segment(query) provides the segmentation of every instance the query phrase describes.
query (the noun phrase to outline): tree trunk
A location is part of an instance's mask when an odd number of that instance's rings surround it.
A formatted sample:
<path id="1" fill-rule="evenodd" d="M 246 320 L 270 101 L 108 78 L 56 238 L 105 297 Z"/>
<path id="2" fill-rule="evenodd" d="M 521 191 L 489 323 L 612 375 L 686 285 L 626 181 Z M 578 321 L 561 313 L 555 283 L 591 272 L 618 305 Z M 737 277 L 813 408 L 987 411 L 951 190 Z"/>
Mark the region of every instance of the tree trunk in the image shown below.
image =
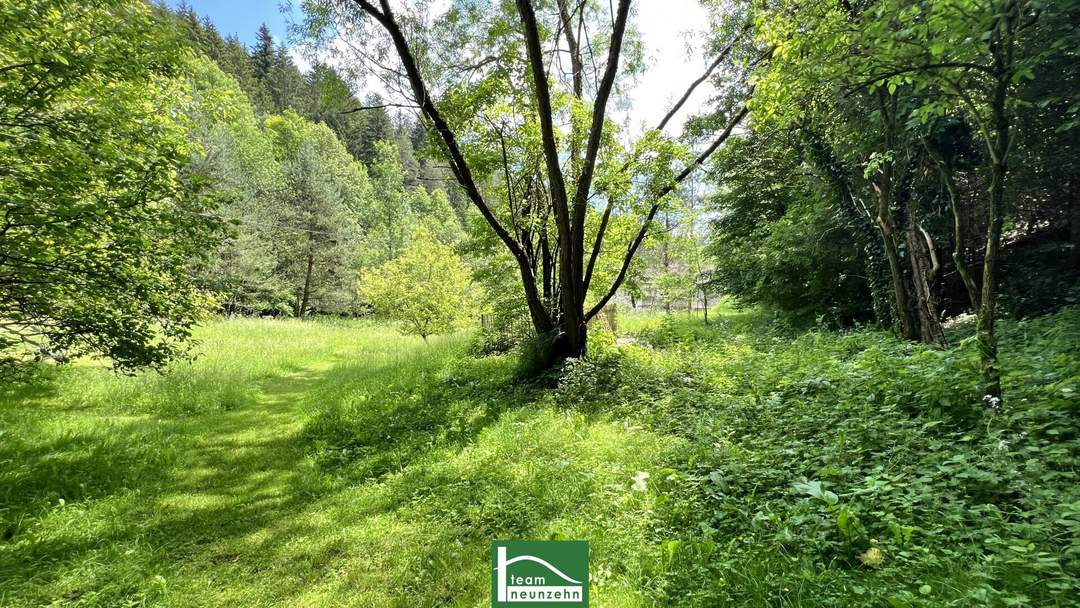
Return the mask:
<path id="1" fill-rule="evenodd" d="M 920 341 L 932 345 L 945 346 L 945 336 L 940 320 L 938 301 L 933 286 L 940 267 L 932 242 L 928 235 L 915 219 L 913 211 L 909 206 L 908 223 L 905 233 L 913 282 Z"/>
<path id="2" fill-rule="evenodd" d="M 888 159 L 882 161 L 877 179 L 873 184 L 878 203 L 877 207 L 876 222 L 881 234 L 887 261 L 889 265 L 896 316 L 896 326 L 898 335 L 905 340 L 914 340 L 918 337 L 915 318 L 900 258 L 896 232 L 896 224 L 892 209 L 894 184 L 894 160 Z M 884 89 L 878 89 L 877 98 L 885 135 L 885 152 L 890 153 L 897 148 L 895 144 L 897 102 L 895 95 L 886 93 Z"/>
<path id="3" fill-rule="evenodd" d="M 584 356 L 586 350 L 587 336 L 587 326 L 576 327 L 575 331 L 571 326 L 564 324 L 559 327 L 559 333 L 552 339 L 549 355 L 552 361 L 557 361 L 569 358 L 579 358 Z"/>
<path id="4" fill-rule="evenodd" d="M 300 318 L 304 318 L 308 309 L 309 303 L 314 261 L 314 256 L 313 252 L 309 247 L 305 274 L 305 278 L 296 316 Z"/>
<path id="5" fill-rule="evenodd" d="M 995 80 L 990 106 L 993 137 L 990 153 L 991 159 L 991 182 L 989 194 L 988 219 L 980 303 L 977 314 L 976 340 L 980 355 L 980 365 L 982 370 L 984 399 L 992 406 L 1000 406 L 1002 397 L 1001 374 L 998 358 L 998 347 L 994 329 L 997 299 L 997 261 L 1003 227 L 1004 199 L 1008 169 L 1008 155 L 1011 145 L 1011 128 L 1007 104 L 1013 68 L 1013 46 L 1017 15 L 1016 2 L 1009 2 L 993 31 L 990 44 Z"/>
<path id="6" fill-rule="evenodd" d="M 604 308 L 604 312 L 608 327 L 612 333 L 617 333 L 617 304 L 611 303 Z"/>
<path id="7" fill-rule="evenodd" d="M 704 313 L 704 324 L 708 326 L 709 322 L 708 315 L 709 311 L 708 296 L 707 291 L 703 289 L 702 292 L 703 297 Z"/>
<path id="8" fill-rule="evenodd" d="M 876 220 L 881 236 L 890 271 L 895 312 L 896 331 L 902 339 L 913 340 L 917 338 L 914 317 L 900 257 L 893 214 L 891 208 L 891 167 L 887 162 L 879 183 L 875 185 L 878 201 L 878 210 Z"/>
<path id="9" fill-rule="evenodd" d="M 994 122 L 997 141 L 995 145 L 995 157 L 991 170 L 990 202 L 988 210 L 988 222 L 980 302 L 977 311 L 977 339 L 984 384 L 983 391 L 984 399 L 1000 401 L 1002 395 L 1000 370 L 998 364 L 998 349 L 994 329 L 997 298 L 997 284 L 996 277 L 998 253 L 1002 234 L 1005 181 L 1007 170 L 1005 155 L 1008 146 L 1009 128 L 1008 119 L 1004 112 L 1004 96 L 1002 93 L 999 106 L 997 97 L 994 104 Z"/>
<path id="10" fill-rule="evenodd" d="M 891 218 L 879 216 L 878 220 L 882 235 L 887 260 L 889 264 L 896 317 L 897 332 L 900 337 L 907 340 L 913 340 L 917 338 L 914 316 L 912 311 L 911 300 L 906 284 L 904 273 L 901 263 L 895 231 Z"/>
<path id="11" fill-rule="evenodd" d="M 1006 169 L 1004 163 L 995 162 L 992 172 L 986 250 L 983 265 L 983 280 L 980 303 L 977 313 L 977 339 L 984 384 L 983 390 L 984 398 L 988 400 L 997 399 L 999 404 L 1002 395 L 1000 370 L 998 366 L 998 350 L 994 328 L 997 294 L 996 279 L 997 259 L 1003 224 L 1002 212 Z"/>
<path id="12" fill-rule="evenodd" d="M 550 342 L 552 359 L 583 356 L 587 346 L 587 322 L 598 314 L 622 285 L 634 256 L 645 239 L 664 198 L 698 168 L 725 142 L 750 111 L 745 103 L 730 118 L 726 126 L 701 153 L 659 191 L 651 193 L 652 200 L 645 218 L 622 258 L 620 269 L 611 285 L 587 312 L 584 307 L 593 265 L 602 245 L 605 222 L 594 239 L 588 272 L 584 272 L 584 239 L 596 165 L 603 139 L 607 107 L 619 68 L 623 37 L 631 9 L 631 0 L 618 0 L 613 9 L 612 28 L 607 43 L 607 62 L 592 97 L 592 115 L 584 147 L 577 137 L 571 137 L 569 167 L 570 189 L 562 168 L 566 160 L 555 133 L 553 108 L 546 66 L 548 56 L 531 0 L 516 0 L 537 115 L 547 183 L 546 201 L 556 228 L 550 248 L 550 264 L 543 264 L 544 278 L 536 277 L 536 254 L 531 246 L 526 247 L 503 225 L 484 198 L 456 136 L 427 87 L 416 58 L 388 0 L 355 0 L 356 6 L 385 29 L 398 56 L 414 100 L 443 143 L 450 170 L 478 211 L 516 260 L 535 332 Z M 582 103 L 586 102 L 581 48 L 592 47 L 583 43 L 584 25 L 576 35 L 568 26 L 565 32 L 574 64 L 575 94 Z M 583 8 L 559 2 L 560 16 L 564 25 L 583 20 Z M 575 125 L 573 135 L 586 134 Z M 537 280 L 542 280 L 543 296 L 539 292 Z M 691 85 L 691 90 L 704 80 L 705 76 Z"/>
<path id="13" fill-rule="evenodd" d="M 548 237 L 545 229 L 541 236 L 541 262 L 542 270 L 543 292 L 544 301 L 550 306 L 554 290 L 552 266 L 554 261 L 550 248 Z"/>
<path id="14" fill-rule="evenodd" d="M 579 358 L 585 355 L 587 348 L 587 329 L 583 311 L 584 294 L 580 293 L 582 285 L 576 271 L 580 270 L 580 264 L 575 266 L 573 258 L 569 253 L 569 247 L 560 247 L 561 256 L 558 272 L 560 279 L 560 307 L 557 327 L 559 334 L 553 345 L 553 354 L 557 359 L 568 358 Z"/>
<path id="15" fill-rule="evenodd" d="M 967 224 L 962 208 L 958 189 L 955 180 L 955 174 L 947 159 L 942 159 L 938 161 L 940 171 L 944 180 L 949 198 L 949 203 L 954 222 L 954 250 L 952 254 L 954 264 L 966 290 L 972 311 L 977 311 L 979 306 L 979 297 L 978 288 L 967 265 L 967 248 L 966 244 Z"/>

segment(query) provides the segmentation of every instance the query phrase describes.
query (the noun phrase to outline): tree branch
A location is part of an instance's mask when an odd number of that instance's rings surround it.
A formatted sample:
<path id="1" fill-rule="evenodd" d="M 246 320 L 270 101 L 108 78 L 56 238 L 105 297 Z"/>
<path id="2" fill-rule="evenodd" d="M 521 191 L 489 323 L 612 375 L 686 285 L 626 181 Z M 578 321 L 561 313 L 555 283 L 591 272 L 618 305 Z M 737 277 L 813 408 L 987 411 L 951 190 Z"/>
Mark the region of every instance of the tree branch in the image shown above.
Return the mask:
<path id="1" fill-rule="evenodd" d="M 546 74 L 536 17 L 530 0 L 517 0 L 518 11 L 524 27 L 528 59 L 532 75 L 541 129 L 543 150 L 552 202 L 555 208 L 557 223 L 561 240 L 569 243 L 570 225 L 566 186 L 559 162 L 558 147 L 555 139 L 549 86 Z"/>
<path id="2" fill-rule="evenodd" d="M 340 114 L 347 114 L 370 110 L 390 108 L 421 109 L 421 107 L 416 105 L 410 104 L 386 103 L 382 104 L 366 106 L 362 106 L 341 111 Z"/>
<path id="3" fill-rule="evenodd" d="M 602 216 L 600 225 L 594 241 L 588 264 L 586 269 L 584 283 L 584 290 L 586 294 L 590 285 L 594 267 L 602 247 L 602 244 L 613 208 L 614 202 L 609 199 Z M 674 115 L 698 85 L 708 78 L 714 68 L 730 53 L 738 39 L 736 39 L 727 46 L 705 74 L 691 85 L 675 107 L 665 116 L 657 127 L 657 131 L 662 131 L 666 124 Z M 752 67 L 763 61 L 769 59 L 776 48 L 771 46 L 753 62 Z M 633 161 L 629 159 L 620 167 L 620 172 L 628 170 Z M 739 34 L 740 38 L 750 28 L 752 24 L 747 24 Z"/>
<path id="4" fill-rule="evenodd" d="M 592 319 L 606 304 L 615 294 L 622 285 L 634 256 L 647 235 L 649 227 L 661 205 L 662 200 L 708 159 L 730 136 L 736 127 L 749 112 L 748 106 L 744 105 L 732 118 L 718 137 L 690 164 L 668 184 L 655 195 L 655 201 L 651 207 L 637 235 L 629 246 L 617 277 L 608 291 L 585 315 L 586 322 Z"/>
<path id="5" fill-rule="evenodd" d="M 682 96 L 663 118 L 658 125 L 657 130 L 663 131 L 669 121 L 673 118 L 686 102 L 697 87 L 708 79 L 719 65 L 730 55 L 738 41 L 751 29 L 753 23 L 746 23 L 734 39 L 722 50 L 714 61 L 709 66 L 703 75 L 691 83 Z"/>
<path id="6" fill-rule="evenodd" d="M 630 7 L 630 0 L 620 0 L 618 7 L 610 43 L 607 64 L 593 106 L 593 115 L 586 152 L 580 176 L 578 180 L 574 198 L 573 235 L 574 259 L 580 265 L 583 255 L 584 232 L 587 201 L 589 195 L 602 136 L 607 104 L 617 74 L 622 42 Z M 576 278 L 581 279 L 581 270 L 580 266 L 575 269 Z M 583 303 L 586 294 L 583 289 L 578 296 Z"/>
<path id="7" fill-rule="evenodd" d="M 401 61 L 415 96 L 423 113 L 431 120 L 447 151 L 455 177 L 484 218 L 517 261 L 533 318 L 552 326 L 550 315 L 540 303 L 528 258 L 521 246 L 499 221 L 489 207 L 481 194 L 454 133 L 430 97 L 416 61 L 400 27 L 395 20 L 388 0 L 380 0 L 381 12 L 368 0 L 354 0 L 361 9 L 380 23 L 390 36 Z"/>
<path id="8" fill-rule="evenodd" d="M 948 68 L 961 68 L 979 71 L 988 74 L 992 73 L 991 68 L 979 64 L 964 62 L 941 62 L 943 63 L 929 64 L 895 69 L 875 76 L 871 78 L 853 85 L 849 86 L 849 93 L 864 87 L 896 76 L 913 72 L 926 71 Z"/>

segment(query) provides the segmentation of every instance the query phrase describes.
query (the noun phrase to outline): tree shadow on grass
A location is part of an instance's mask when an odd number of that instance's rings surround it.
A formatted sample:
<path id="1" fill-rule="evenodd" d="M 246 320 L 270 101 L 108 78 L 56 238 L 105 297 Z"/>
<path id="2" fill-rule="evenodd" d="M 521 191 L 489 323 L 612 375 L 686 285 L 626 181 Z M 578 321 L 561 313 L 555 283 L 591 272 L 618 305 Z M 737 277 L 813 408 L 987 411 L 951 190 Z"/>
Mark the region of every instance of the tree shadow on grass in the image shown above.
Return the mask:
<path id="1" fill-rule="evenodd" d="M 295 375 L 274 377 L 274 393 L 257 406 L 187 418 L 116 420 L 88 415 L 74 430 L 62 429 L 60 436 L 44 439 L 36 424 L 23 424 L 20 438 L 8 437 L 0 444 L 0 534 L 0 585 L 33 606 L 59 599 L 66 605 L 116 605 L 154 592 L 154 576 L 183 567 L 186 560 L 210 550 L 209 561 L 230 559 L 220 544 L 269 528 L 275 531 L 267 536 L 281 543 L 303 532 L 303 519 L 295 517 L 325 486 L 306 461 L 298 436 L 300 422 L 293 401 L 322 379 L 319 375 Z M 9 417 L 34 404 L 24 400 L 3 414 Z M 57 411 L 64 411 L 63 404 L 54 404 Z"/>
<path id="2" fill-rule="evenodd" d="M 9 540 L 18 533 L 18 521 L 38 515 L 43 510 L 90 500 L 119 492 L 157 485 L 161 470 L 167 468 L 172 459 L 172 447 L 168 432 L 162 422 L 140 422 L 121 424 L 114 423 L 97 432 L 67 432 L 50 440 L 6 434 L 0 445 L 0 480 L 0 510 L 5 524 L 3 538 Z"/>
<path id="3" fill-rule="evenodd" d="M 492 357 L 483 359 L 454 359 L 449 367 L 442 361 L 419 359 L 396 364 L 391 369 L 350 363 L 337 366 L 328 372 L 322 388 L 307 397 L 315 413 L 304 427 L 303 438 L 319 466 L 331 474 L 355 482 L 378 479 L 403 470 L 418 458 L 435 449 L 467 445 L 482 430 L 497 421 L 502 414 L 520 404 L 535 401 L 534 388 L 513 385 L 514 364 L 509 358 Z"/>
<path id="4" fill-rule="evenodd" d="M 58 395 L 59 391 L 56 381 L 64 370 L 55 365 L 41 364 L 35 363 L 15 369 L 6 374 L 0 373 L 0 404 L 22 403 L 26 404 L 43 402 Z"/>
<path id="5" fill-rule="evenodd" d="M 592 468 L 564 468 L 563 456 L 578 439 L 564 427 L 559 444 L 508 446 L 518 425 L 534 423 L 520 410 L 506 423 L 499 422 L 505 413 L 535 401 L 529 390 L 512 385 L 512 362 L 496 359 L 466 361 L 421 355 L 381 361 L 343 359 L 329 369 L 277 375 L 264 380 L 262 398 L 234 409 L 178 418 L 126 420 L 77 436 L 2 445 L 0 460 L 29 462 L 4 505 L 4 518 L 21 520 L 26 528 L 0 547 L 0 586 L 8 591 L 2 601 L 30 605 L 112 606 L 137 602 L 183 605 L 320 604 L 342 604 L 392 606 L 475 604 L 485 592 L 487 543 L 494 537 L 545 537 L 546 523 L 583 508 L 605 482 L 584 477 Z M 565 414 L 547 413 L 545 425 L 564 425 Z M 569 475 L 574 481 L 567 492 L 548 492 Z M 539 462 L 535 469 L 513 471 L 519 454 L 524 462 Z M 485 430 L 498 427 L 494 436 L 485 434 L 483 450 L 474 448 Z M 485 450 L 498 445 L 499 456 L 486 461 Z M 91 431 L 96 423 L 93 412 L 82 415 Z M 67 506 L 57 507 L 55 497 L 70 496 Z"/>

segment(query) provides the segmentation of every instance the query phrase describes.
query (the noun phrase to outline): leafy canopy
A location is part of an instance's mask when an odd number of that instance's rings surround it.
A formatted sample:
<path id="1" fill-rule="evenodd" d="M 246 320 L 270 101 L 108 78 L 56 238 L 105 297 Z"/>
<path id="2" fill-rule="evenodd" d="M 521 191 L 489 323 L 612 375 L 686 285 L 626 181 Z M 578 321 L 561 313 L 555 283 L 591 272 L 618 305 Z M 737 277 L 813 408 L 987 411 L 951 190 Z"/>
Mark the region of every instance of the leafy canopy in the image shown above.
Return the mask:
<path id="1" fill-rule="evenodd" d="M 430 335 L 449 332 L 462 324 L 469 309 L 470 295 L 470 271 L 450 247 L 442 244 L 425 229 L 421 228 L 410 246 L 403 255 L 380 266 L 362 273 L 359 287 L 362 297 L 371 304 L 377 313 L 402 322 L 404 331 L 426 339 Z"/>
<path id="2" fill-rule="evenodd" d="M 192 99 L 179 74 L 188 59 L 178 38 L 152 18 L 145 4 L 132 0 L 102 0 L 91 4 L 59 0 L 15 0 L 0 4 L 0 192 L 3 216 L 0 226 L 0 358 L 9 363 L 32 354 L 60 359 L 85 354 L 109 357 L 116 367 L 158 366 L 182 352 L 191 327 L 209 302 L 193 282 L 189 269 L 202 260 L 215 236 L 218 222 L 210 216 L 214 201 L 202 195 L 200 180 L 183 168 L 201 152 L 188 136 Z"/>

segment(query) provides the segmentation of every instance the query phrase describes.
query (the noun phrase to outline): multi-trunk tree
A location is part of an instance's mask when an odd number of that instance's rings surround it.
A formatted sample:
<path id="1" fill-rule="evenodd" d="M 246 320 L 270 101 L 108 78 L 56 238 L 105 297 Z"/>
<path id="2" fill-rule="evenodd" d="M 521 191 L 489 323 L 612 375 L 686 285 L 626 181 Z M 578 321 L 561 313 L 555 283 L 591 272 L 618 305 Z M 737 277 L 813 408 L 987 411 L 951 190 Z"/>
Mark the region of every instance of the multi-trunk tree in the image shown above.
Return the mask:
<path id="1" fill-rule="evenodd" d="M 582 356 L 586 350 L 587 325 L 619 290 L 658 213 L 681 183 L 724 142 L 749 111 L 744 104 L 728 113 L 724 124 L 692 154 L 653 131 L 631 145 L 621 146 L 607 112 L 629 72 L 637 68 L 639 48 L 629 27 L 631 0 L 614 3 L 557 1 L 454 5 L 446 14 L 432 20 L 425 3 L 401 14 L 386 0 L 330 0 L 307 4 L 311 33 L 322 40 L 382 36 L 391 51 L 371 54 L 354 45 L 362 66 L 375 69 L 402 94 L 434 130 L 453 176 L 515 262 L 534 333 L 548 339 L 551 359 Z M 612 245 L 620 249 L 610 283 L 594 285 L 604 255 L 611 256 Z M 637 218 L 637 225 L 620 244 L 610 242 L 610 227 L 629 215 Z M 660 124 L 661 131 L 690 94 L 731 52 L 728 46 Z"/>

